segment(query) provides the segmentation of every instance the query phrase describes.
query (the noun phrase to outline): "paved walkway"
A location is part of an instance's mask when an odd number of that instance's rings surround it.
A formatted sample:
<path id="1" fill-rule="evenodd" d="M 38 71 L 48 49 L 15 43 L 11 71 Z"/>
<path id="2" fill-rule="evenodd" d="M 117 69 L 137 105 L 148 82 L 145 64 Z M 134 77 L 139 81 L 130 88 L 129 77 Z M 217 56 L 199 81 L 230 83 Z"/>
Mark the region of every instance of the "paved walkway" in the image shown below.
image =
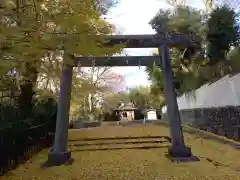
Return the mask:
<path id="1" fill-rule="evenodd" d="M 202 180 L 206 179 L 227 180 L 227 179 L 234 180 L 240 179 L 240 151 L 230 146 L 211 140 L 203 140 L 200 136 L 187 133 L 184 134 L 187 145 L 192 147 L 193 153 L 200 158 L 200 162 L 182 163 L 173 163 L 165 156 L 169 145 L 168 140 L 161 136 L 169 136 L 169 128 L 157 125 L 135 125 L 127 127 L 113 126 L 106 126 L 94 128 L 90 128 L 81 130 L 73 130 L 69 131 L 69 147 L 72 152 L 72 156 L 75 161 L 71 164 L 44 169 L 39 168 L 46 160 L 47 154 L 47 150 L 42 151 L 28 162 L 5 176 L 0 178 L 0 180 L 28 180 L 32 179 L 49 180 L 159 180 L 176 179 L 189 180 L 197 179 Z"/>

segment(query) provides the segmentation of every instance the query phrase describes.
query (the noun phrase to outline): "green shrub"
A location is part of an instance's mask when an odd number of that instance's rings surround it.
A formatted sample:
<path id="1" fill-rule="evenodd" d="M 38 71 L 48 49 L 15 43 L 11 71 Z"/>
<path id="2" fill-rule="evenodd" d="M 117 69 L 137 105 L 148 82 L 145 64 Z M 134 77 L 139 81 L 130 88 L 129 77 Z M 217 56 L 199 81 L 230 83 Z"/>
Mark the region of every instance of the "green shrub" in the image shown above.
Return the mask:
<path id="1" fill-rule="evenodd" d="M 7 122 L 17 120 L 19 118 L 20 114 L 19 108 L 14 105 L 6 104 L 8 105 L 4 104 L 0 104 L 0 120 L 1 124 L 3 122 Z"/>
<path id="2" fill-rule="evenodd" d="M 31 113 L 28 117 L 23 118 L 20 108 L 17 105 L 13 104 L 0 104 L 0 130 L 3 131 L 21 131 L 32 126 L 41 125 L 39 124 L 51 123 L 54 127 L 55 125 L 57 113 L 57 102 L 53 99 L 49 98 L 46 100 L 41 100 L 35 101 L 34 106 Z"/>
<path id="3" fill-rule="evenodd" d="M 32 115 L 32 119 L 34 119 L 34 124 L 41 124 L 49 122 L 55 122 L 57 117 L 57 101 L 52 98 L 47 98 L 49 99 L 38 101 L 36 102 L 34 107 L 33 110 Z"/>

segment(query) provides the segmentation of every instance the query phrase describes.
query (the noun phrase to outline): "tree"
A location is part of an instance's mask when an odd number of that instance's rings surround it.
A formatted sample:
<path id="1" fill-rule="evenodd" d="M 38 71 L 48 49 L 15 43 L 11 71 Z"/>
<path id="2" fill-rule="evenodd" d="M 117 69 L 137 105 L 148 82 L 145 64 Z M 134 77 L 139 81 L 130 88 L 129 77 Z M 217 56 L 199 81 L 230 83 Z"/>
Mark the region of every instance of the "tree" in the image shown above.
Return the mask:
<path id="1" fill-rule="evenodd" d="M 99 108 L 101 107 L 103 100 L 106 97 L 104 96 L 109 97 L 109 93 L 110 94 L 114 92 L 113 86 L 118 83 L 119 83 L 123 80 L 122 76 L 116 74 L 112 72 L 110 67 L 91 67 L 93 68 L 89 68 L 85 69 L 79 68 L 78 75 L 75 80 L 82 83 L 78 83 L 78 86 L 73 86 L 72 91 L 72 96 L 71 103 L 73 108 L 71 110 L 71 114 L 75 114 L 75 115 L 84 117 L 90 115 L 94 115 L 98 114 Z"/>
<path id="2" fill-rule="evenodd" d="M 230 49 L 237 45 L 239 40 L 238 41 L 239 34 L 238 27 L 236 24 L 236 15 L 234 11 L 226 6 L 225 6 L 215 8 L 208 16 L 202 16 L 200 12 L 188 7 L 175 7 L 174 11 L 160 11 L 150 22 L 150 23 L 157 33 L 167 33 L 169 34 L 174 33 L 189 34 L 198 44 L 199 49 L 195 49 L 192 54 L 190 49 L 188 49 L 190 54 L 186 53 L 187 51 L 181 47 L 173 48 L 171 50 L 171 61 L 174 79 L 173 79 L 176 91 L 178 95 L 187 92 L 195 90 L 205 83 L 221 77 L 228 73 L 236 72 L 238 68 L 236 58 L 238 56 L 236 52 L 229 55 Z M 146 68 L 150 79 L 153 82 L 152 91 L 163 93 L 163 80 L 160 68 L 153 66 Z M 208 58 L 204 57 L 204 51 L 208 51 Z M 180 58 L 182 53 L 184 58 Z M 230 62 L 225 60 L 230 59 Z"/>
<path id="3" fill-rule="evenodd" d="M 233 69 L 227 60 L 228 54 L 231 48 L 238 45 L 239 32 L 238 27 L 236 21 L 236 14 L 233 9 L 232 9 L 227 6 L 221 6 L 223 7 L 218 7 L 211 12 L 207 21 L 206 35 L 207 45 L 207 50 L 209 62 L 208 65 L 209 66 L 212 73 L 211 74 L 211 78 L 209 79 L 216 79 L 222 77 L 228 73 L 232 73 L 232 69 Z"/>
<path id="4" fill-rule="evenodd" d="M 201 12 L 190 7 L 182 6 L 178 6 L 173 10 L 165 10 L 167 11 L 160 10 L 156 15 L 150 22 L 153 29 L 155 29 L 158 34 L 166 33 L 170 34 L 174 33 L 187 34 L 191 36 L 195 41 L 198 45 L 198 49 L 193 49 L 192 53 L 190 48 L 186 50 L 185 47 L 181 47 L 171 48 L 171 62 L 173 71 L 174 83 L 177 94 L 181 94 L 192 89 L 199 87 L 202 82 L 201 77 L 199 80 L 199 74 L 196 70 L 198 66 L 201 66 L 204 62 L 204 58 L 202 55 L 204 50 L 202 47 L 205 38 L 204 35 L 205 28 L 204 23 L 202 20 L 203 16 L 202 17 Z M 147 71 L 150 79 L 153 83 L 152 88 L 152 92 L 156 93 L 159 92 L 159 94 L 163 95 L 163 77 L 161 69 L 154 65 L 147 68 Z M 187 82 L 191 80 L 191 83 Z M 186 82 L 186 78 L 188 81 Z"/>
<path id="5" fill-rule="evenodd" d="M 161 96 L 154 94 L 151 92 L 149 87 L 147 86 L 139 86 L 137 87 L 132 89 L 128 92 L 124 92 L 108 94 L 109 95 L 104 96 L 102 107 L 106 112 L 110 112 L 112 109 L 116 108 L 122 103 L 127 104 L 130 102 L 132 102 L 136 108 L 143 112 L 145 110 L 150 108 L 154 108 L 158 109 L 160 108 L 163 101 L 163 96 Z"/>
<path id="6" fill-rule="evenodd" d="M 234 48 L 229 52 L 228 58 L 229 56 L 229 61 L 227 61 L 231 67 L 232 68 L 232 72 L 235 73 L 239 73 L 240 71 L 240 47 L 238 46 Z"/>
<path id="7" fill-rule="evenodd" d="M 118 107 L 121 104 L 119 103 L 123 103 L 126 104 L 130 102 L 129 94 L 125 92 L 118 92 L 120 93 L 115 93 L 107 94 L 104 96 L 102 106 L 105 112 L 109 112 L 113 109 Z"/>
<path id="8" fill-rule="evenodd" d="M 100 102 L 105 93 L 112 92 L 112 88 L 111 86 L 114 81 L 119 83 L 123 80 L 121 76 L 117 76 L 111 71 L 111 67 L 93 67 L 88 70 L 91 72 L 85 72 L 83 77 L 84 77 L 88 80 L 89 84 L 91 87 L 91 89 L 88 94 L 88 102 L 89 112 L 93 112 L 96 107 Z"/>
<path id="9" fill-rule="evenodd" d="M 235 46 L 238 40 L 239 32 L 238 33 L 238 28 L 236 25 L 236 14 L 233 10 L 226 6 L 222 6 L 224 7 L 218 7 L 214 10 L 212 12 L 210 15 L 209 19 L 207 21 L 207 30 L 206 34 L 208 43 L 208 55 L 210 62 L 212 65 L 217 63 L 220 61 L 225 61 L 226 59 L 226 55 L 229 51 L 231 46 Z"/>
<path id="10" fill-rule="evenodd" d="M 202 17 L 201 12 L 189 7 L 179 6 L 172 11 L 168 10 L 165 11 L 161 10 L 152 19 L 149 23 L 151 25 L 153 29 L 155 29 L 158 34 L 174 34 L 172 33 L 181 34 L 186 34 L 190 36 L 195 42 L 197 46 L 197 49 L 189 48 L 187 51 L 187 52 L 191 52 L 192 51 L 188 51 L 193 49 L 192 54 L 188 53 L 186 53 L 186 51 L 185 47 L 180 46 L 175 48 L 171 48 L 171 54 L 172 60 L 174 60 L 176 65 L 183 67 L 188 68 L 184 62 L 182 60 L 181 65 L 179 60 L 183 58 L 182 56 L 184 53 L 189 56 L 185 56 L 183 60 L 190 60 L 189 54 L 190 55 L 191 55 L 191 59 L 194 54 L 201 55 L 203 50 L 202 46 L 204 39 L 203 33 L 205 29 L 204 28 L 202 20 Z"/>
<path id="11" fill-rule="evenodd" d="M 186 0 L 167 0 L 167 2 L 171 5 L 176 7 L 177 6 L 185 6 L 186 4 Z"/>
<path id="12" fill-rule="evenodd" d="M 239 10 L 240 6 L 240 4 L 238 0 L 203 0 L 206 6 L 209 11 L 210 12 L 216 8 L 218 7 L 222 7 L 222 6 L 226 5 L 232 9 Z"/>
<path id="13" fill-rule="evenodd" d="M 64 51 L 64 63 L 72 63 L 72 58 L 74 54 L 83 56 L 90 55 L 105 55 L 112 54 L 120 50 L 120 46 L 109 48 L 103 48 L 101 44 L 105 41 L 99 35 L 103 35 L 110 34 L 113 29 L 111 25 L 99 17 L 101 15 L 92 0 L 76 1 L 78 0 L 68 1 L 63 0 L 57 1 L 52 0 L 48 1 L 44 0 L 38 1 L 24 1 L 16 0 L 15 2 L 11 1 L 5 1 L 8 3 L 1 3 L 0 17 L 1 21 L 0 30 L 1 34 L 0 43 L 0 71 L 3 77 L 9 70 L 14 69 L 19 73 L 21 89 L 20 104 L 23 106 L 27 106 L 25 109 L 31 109 L 32 99 L 34 93 L 34 89 L 38 78 L 39 73 L 54 79 L 59 76 L 60 70 L 59 66 L 52 69 L 52 64 L 59 62 L 58 65 L 60 65 L 63 57 L 57 58 L 53 54 L 60 54 Z M 50 54 L 51 56 L 50 61 L 43 61 Z M 56 73 L 51 73 L 56 69 Z"/>
<path id="14" fill-rule="evenodd" d="M 163 99 L 162 100 L 162 96 L 154 95 L 148 86 L 140 86 L 133 89 L 129 92 L 129 97 L 130 99 L 134 104 L 140 111 L 143 111 L 150 108 L 160 108 L 161 103 Z"/>
<path id="15" fill-rule="evenodd" d="M 97 8 L 97 10 L 98 8 L 101 13 L 102 14 L 106 14 L 109 8 L 117 5 L 119 1 L 117 0 L 95 0 L 95 3 Z"/>

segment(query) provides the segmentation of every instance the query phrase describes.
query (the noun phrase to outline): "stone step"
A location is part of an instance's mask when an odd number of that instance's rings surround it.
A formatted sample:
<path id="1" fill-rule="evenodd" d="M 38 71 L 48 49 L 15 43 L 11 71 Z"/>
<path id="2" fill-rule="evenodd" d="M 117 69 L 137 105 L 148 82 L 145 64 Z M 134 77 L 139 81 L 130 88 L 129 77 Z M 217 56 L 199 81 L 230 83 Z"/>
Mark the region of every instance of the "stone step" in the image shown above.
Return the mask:
<path id="1" fill-rule="evenodd" d="M 170 143 L 168 142 L 160 142 L 154 141 L 156 142 L 151 141 L 153 142 L 148 142 L 130 143 L 126 143 L 104 144 L 98 145 L 100 144 L 93 144 L 84 146 L 80 146 L 72 145 L 74 146 L 69 146 L 69 148 L 71 152 L 86 151 L 100 151 L 117 150 L 135 149 L 149 149 L 162 148 L 166 148 L 170 146 Z"/>

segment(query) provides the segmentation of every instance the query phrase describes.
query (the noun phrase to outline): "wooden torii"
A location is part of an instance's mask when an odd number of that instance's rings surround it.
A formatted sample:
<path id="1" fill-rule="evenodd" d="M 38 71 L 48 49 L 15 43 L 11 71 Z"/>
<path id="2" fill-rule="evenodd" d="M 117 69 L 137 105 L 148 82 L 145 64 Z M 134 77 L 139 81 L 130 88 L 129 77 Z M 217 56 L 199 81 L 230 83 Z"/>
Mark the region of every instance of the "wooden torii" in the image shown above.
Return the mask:
<path id="1" fill-rule="evenodd" d="M 189 47 L 194 44 L 188 36 L 175 34 L 177 35 L 118 35 L 106 36 L 107 41 L 105 46 L 111 46 L 124 43 L 126 48 L 158 48 L 159 56 L 123 56 L 101 57 L 74 57 L 74 65 L 63 64 L 60 80 L 60 94 L 57 117 L 56 130 L 53 147 L 48 156 L 49 163 L 55 165 L 64 163 L 70 158 L 71 154 L 68 150 L 68 135 L 69 115 L 71 92 L 73 67 L 80 65 L 83 67 L 92 67 L 92 62 L 96 66 L 146 66 L 154 63 L 162 67 L 164 76 L 164 91 L 167 108 L 167 115 L 170 126 L 171 141 L 172 145 L 169 149 L 169 154 L 173 157 L 187 157 L 192 156 L 191 149 L 185 146 L 181 125 L 180 117 L 175 93 L 172 81 L 172 72 L 170 60 L 169 47 L 175 47 L 179 46 L 184 47 Z"/>

